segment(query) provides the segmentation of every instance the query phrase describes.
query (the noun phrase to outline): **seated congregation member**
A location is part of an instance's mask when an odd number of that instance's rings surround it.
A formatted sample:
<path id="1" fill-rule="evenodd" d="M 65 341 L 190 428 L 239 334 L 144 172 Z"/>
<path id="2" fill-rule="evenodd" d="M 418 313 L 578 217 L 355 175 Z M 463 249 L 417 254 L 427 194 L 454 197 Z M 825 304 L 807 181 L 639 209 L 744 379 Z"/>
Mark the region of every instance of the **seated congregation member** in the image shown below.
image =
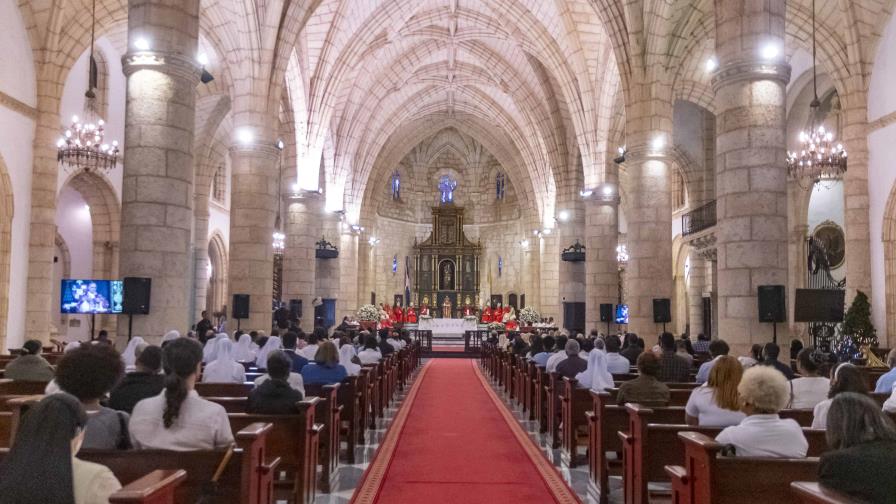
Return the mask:
<path id="1" fill-rule="evenodd" d="M 217 359 L 218 343 L 223 340 L 229 339 L 229 336 L 225 333 L 218 333 L 212 338 L 206 341 L 203 348 L 203 362 L 207 364 L 212 362 Z"/>
<path id="2" fill-rule="evenodd" d="M 607 369 L 612 374 L 624 374 L 630 372 L 630 363 L 628 359 L 620 354 L 620 349 L 621 343 L 617 335 L 610 335 L 605 339 L 605 344 L 607 355 Z"/>
<path id="3" fill-rule="evenodd" d="M 280 337 L 273 336 L 266 339 L 263 347 L 258 350 L 255 363 L 260 370 L 266 370 L 267 356 L 273 351 L 282 349 L 282 343 Z"/>
<path id="4" fill-rule="evenodd" d="M 555 338 L 555 349 L 552 355 L 547 359 L 545 367 L 547 373 L 551 373 L 555 372 L 558 365 L 567 358 L 565 347 L 568 340 L 568 336 L 562 334 Z"/>
<path id="5" fill-rule="evenodd" d="M 569 339 L 565 346 L 565 352 L 568 357 L 557 365 L 557 371 L 561 377 L 566 377 L 572 379 L 577 375 L 585 371 L 587 367 L 587 361 L 579 356 L 580 345 L 576 339 Z"/>
<path id="6" fill-rule="evenodd" d="M 697 340 L 693 344 L 693 350 L 695 354 L 704 354 L 710 352 L 709 348 L 710 344 L 710 337 L 700 332 L 697 336 Z"/>
<path id="7" fill-rule="evenodd" d="M 745 371 L 738 387 L 742 411 L 746 416 L 739 425 L 726 427 L 716 438 L 717 442 L 734 445 L 736 456 L 753 457 L 800 458 L 807 456 L 808 443 L 799 424 L 794 419 L 781 419 L 778 413 L 789 401 L 789 387 L 785 376 L 769 366 L 755 366 Z"/>
<path id="8" fill-rule="evenodd" d="M 131 445 L 128 432 L 128 414 L 114 409 L 102 406 L 100 402 L 122 377 L 125 369 L 120 356 L 111 345 L 85 345 L 63 356 L 57 367 L 56 383 L 61 390 L 79 399 L 87 414 L 87 421 L 84 431 L 83 447 L 87 449 L 128 449 Z"/>
<path id="9" fill-rule="evenodd" d="M 296 412 L 296 403 L 304 398 L 303 389 L 299 390 L 288 382 L 290 375 L 295 374 L 290 372 L 292 361 L 284 351 L 272 351 L 268 358 L 268 379 L 264 380 L 250 392 L 248 399 L 247 412 L 259 414 L 290 414 Z"/>
<path id="10" fill-rule="evenodd" d="M 304 367 L 301 374 L 305 384 L 333 384 L 338 383 L 347 377 L 347 369 L 339 363 L 339 354 L 334 343 L 330 341 L 324 341 L 320 343 L 314 362 L 310 363 Z"/>
<path id="11" fill-rule="evenodd" d="M 726 427 L 739 424 L 745 417 L 744 413 L 740 411 L 740 404 L 738 389 L 743 373 L 742 367 L 735 357 L 724 355 L 718 357 L 709 375 L 707 383 L 693 390 L 685 407 L 686 417 L 686 422 L 691 425 Z"/>
<path id="12" fill-rule="evenodd" d="M 750 355 L 748 356 L 742 356 L 738 357 L 739 361 L 745 370 L 757 364 L 762 361 L 762 346 L 758 344 L 754 344 L 751 346 Z"/>
<path id="13" fill-rule="evenodd" d="M 360 374 L 361 366 L 354 347 L 349 343 L 344 343 L 339 348 L 339 362 L 346 370 L 348 376 L 357 376 Z"/>
<path id="14" fill-rule="evenodd" d="M 163 365 L 166 372 L 164 390 L 160 395 L 140 401 L 134 408 L 129 425 L 134 448 L 145 449 L 165 449 L 182 451 L 223 448 L 234 442 L 227 414 L 223 406 L 201 398 L 194 388 L 200 373 L 203 354 L 201 345 L 195 340 L 181 338 L 169 343 L 163 350 Z"/>
<path id="15" fill-rule="evenodd" d="M 607 358 L 605 353 L 599 350 L 595 349 L 589 353 L 586 368 L 575 376 L 579 387 L 596 391 L 602 391 L 610 389 L 614 387 L 613 378 L 607 368 Z"/>
<path id="16" fill-rule="evenodd" d="M 819 375 L 819 369 L 820 363 L 816 360 L 814 348 L 808 347 L 799 351 L 796 358 L 798 371 L 802 377 L 791 380 L 791 401 L 788 407 L 793 409 L 812 408 L 827 398 L 830 387 L 830 379 Z"/>
<path id="17" fill-rule="evenodd" d="M 771 341 L 764 346 L 763 351 L 764 359 L 757 364 L 775 368 L 783 374 L 788 380 L 792 380 L 795 376 L 793 371 L 788 364 L 786 365 L 778 361 L 778 357 L 780 352 L 780 347 Z"/>
<path id="18" fill-rule="evenodd" d="M 14 380 L 48 382 L 54 379 L 54 372 L 52 367 L 49 362 L 40 355 L 42 348 L 41 342 L 37 340 L 28 340 L 23 346 L 21 355 L 15 359 L 8 363 L 4 371 L 4 378 Z"/>
<path id="19" fill-rule="evenodd" d="M 887 363 L 890 369 L 888 372 L 880 376 L 877 381 L 874 392 L 877 393 L 891 393 L 896 383 L 896 347 L 888 352 Z"/>
<path id="20" fill-rule="evenodd" d="M 555 343 L 555 338 L 550 335 L 540 338 L 541 346 L 541 351 L 532 355 L 532 361 L 539 366 L 545 366 L 554 349 Z"/>
<path id="21" fill-rule="evenodd" d="M 790 347 L 790 361 L 796 360 L 799 353 L 804 347 L 802 341 L 798 339 L 792 339 Z"/>
<path id="22" fill-rule="evenodd" d="M 852 364 L 848 363 L 841 363 L 832 368 L 831 372 L 830 387 L 827 396 L 828 398 L 820 402 L 815 406 L 813 414 L 813 421 L 811 427 L 814 429 L 825 429 L 827 425 L 827 414 L 833 399 L 841 393 L 847 392 L 851 392 L 863 395 L 867 395 L 868 391 L 867 385 L 861 370 Z"/>
<path id="23" fill-rule="evenodd" d="M 536 334 L 531 339 L 529 349 L 525 357 L 526 357 L 527 361 L 533 362 L 533 357 L 543 352 L 543 338 Z"/>
<path id="24" fill-rule="evenodd" d="M 390 355 L 395 352 L 395 348 L 387 342 L 389 335 L 389 329 L 379 329 L 379 334 L 378 347 L 383 357 Z"/>
<path id="25" fill-rule="evenodd" d="M 163 347 L 169 342 L 174 340 L 180 337 L 180 333 L 176 330 L 170 330 L 164 334 L 160 343 L 160 346 Z M 186 337 L 191 337 L 189 334 L 192 332 L 188 332 L 188 336 Z"/>
<path id="26" fill-rule="evenodd" d="M 623 348 L 620 352 L 620 355 L 624 357 L 629 361 L 630 365 L 636 365 L 638 357 L 644 350 L 643 340 L 642 342 L 635 333 L 625 333 L 625 342 Z"/>
<path id="27" fill-rule="evenodd" d="M 138 336 L 139 337 L 133 337 L 128 343 L 124 351 L 122 352 L 121 357 L 124 363 L 125 371 L 132 371 L 135 369 L 136 359 L 142 350 L 148 345 L 143 338 Z"/>
<path id="28" fill-rule="evenodd" d="M 669 388 L 657 378 L 660 371 L 660 360 L 653 352 L 642 352 L 637 358 L 638 377 L 624 382 L 620 385 L 617 396 L 617 404 L 623 405 L 629 402 L 641 404 L 647 406 L 666 406 L 670 399 Z"/>
<path id="29" fill-rule="evenodd" d="M 689 368 L 693 367 L 693 356 L 688 351 L 687 345 L 686 341 L 680 339 L 675 341 L 676 354 L 684 358 L 687 362 Z"/>
<path id="30" fill-rule="evenodd" d="M 896 428 L 891 419 L 879 410 L 875 401 L 865 395 L 848 392 L 844 392 L 833 399 L 827 415 L 826 436 L 830 450 L 821 455 L 818 472 L 818 482 L 825 486 L 851 496 L 864 503 L 885 504 L 896 502 L 896 473 L 893 469 L 896 464 Z"/>
<path id="31" fill-rule="evenodd" d="M 308 336 L 308 345 L 301 350 L 302 355 L 310 362 L 314 360 L 321 342 L 327 340 L 327 331 L 322 327 L 316 327 Z"/>
<path id="32" fill-rule="evenodd" d="M 661 334 L 659 339 L 660 343 L 661 353 L 659 356 L 660 368 L 660 372 L 657 378 L 663 382 L 689 382 L 689 373 L 691 366 L 688 360 L 676 352 L 676 345 L 674 337 L 671 333 L 666 332 Z"/>
<path id="33" fill-rule="evenodd" d="M 358 353 L 358 357 L 362 365 L 363 364 L 377 364 L 382 358 L 382 353 L 380 352 L 376 337 L 368 333 L 363 342 L 363 349 Z"/>
<path id="34" fill-rule="evenodd" d="M 724 340 L 718 339 L 709 343 L 708 348 L 709 352 L 713 359 L 703 363 L 698 370 L 695 381 L 698 383 L 705 383 L 708 379 L 711 370 L 719 357 L 728 355 L 730 350 L 729 345 Z"/>
<path id="35" fill-rule="evenodd" d="M 305 394 L 304 383 L 301 374 L 291 371 L 286 379 L 287 383 L 294 389 L 300 392 L 304 395 Z M 270 373 L 266 373 L 255 379 L 254 384 L 256 388 L 260 386 L 271 378 Z M 280 350 L 271 351 L 271 355 L 276 352 L 280 352 Z"/>
<path id="36" fill-rule="evenodd" d="M 228 338 L 218 340 L 215 360 L 207 364 L 203 370 L 202 375 L 202 383 L 242 383 L 246 381 L 245 367 L 234 359 L 232 355 L 233 342 Z"/>
<path id="37" fill-rule="evenodd" d="M 389 336 L 386 341 L 392 346 L 395 351 L 397 351 L 404 347 L 399 337 L 398 331 L 393 329 L 389 332 Z"/>
<path id="38" fill-rule="evenodd" d="M 239 362 L 254 362 L 257 356 L 256 351 L 253 347 L 253 343 L 250 335 L 245 333 L 238 336 L 237 343 L 233 349 L 233 358 Z"/>
<path id="39" fill-rule="evenodd" d="M 106 466 L 80 460 L 76 456 L 82 445 L 88 416 L 77 399 L 63 392 L 47 396 L 37 403 L 24 418 L 17 432 L 16 440 L 0 466 L 0 502 L 8 504 L 55 503 L 93 504 L 108 503 L 109 496 L 120 489 L 121 484 Z"/>
<path id="40" fill-rule="evenodd" d="M 160 374 L 162 355 L 161 347 L 156 346 L 148 346 L 138 356 L 135 365 L 135 371 L 126 374 L 111 392 L 108 404 L 110 408 L 126 412 L 130 414 L 137 403 L 142 400 L 160 394 L 164 387 L 164 375 Z"/>
<path id="41" fill-rule="evenodd" d="M 289 330 L 282 337 L 283 352 L 291 361 L 291 372 L 300 373 L 302 368 L 310 362 L 303 354 L 297 351 L 296 347 L 298 340 L 298 334 Z"/>

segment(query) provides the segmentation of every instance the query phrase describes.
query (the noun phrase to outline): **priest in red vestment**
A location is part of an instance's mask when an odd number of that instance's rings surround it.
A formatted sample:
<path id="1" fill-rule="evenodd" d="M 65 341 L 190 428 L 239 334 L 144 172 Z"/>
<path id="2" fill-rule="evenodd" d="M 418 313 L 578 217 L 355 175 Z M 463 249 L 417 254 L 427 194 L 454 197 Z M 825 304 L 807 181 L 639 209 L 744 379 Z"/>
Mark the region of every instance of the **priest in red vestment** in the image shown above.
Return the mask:
<path id="1" fill-rule="evenodd" d="M 488 324 L 492 322 L 492 311 L 490 307 L 491 306 L 486 305 L 486 306 L 482 312 L 481 318 L 481 322 L 484 324 Z"/>
<path id="2" fill-rule="evenodd" d="M 407 315 L 406 313 L 405 321 L 409 324 L 414 324 L 418 323 L 417 316 L 414 306 L 410 306 L 407 310 Z"/>
<path id="3" fill-rule="evenodd" d="M 392 318 L 393 324 L 402 324 L 404 321 L 404 316 L 401 306 L 395 305 L 392 311 Z"/>
<path id="4" fill-rule="evenodd" d="M 428 306 L 424 304 L 421 308 L 420 311 L 420 316 L 430 316 L 430 312 Z"/>

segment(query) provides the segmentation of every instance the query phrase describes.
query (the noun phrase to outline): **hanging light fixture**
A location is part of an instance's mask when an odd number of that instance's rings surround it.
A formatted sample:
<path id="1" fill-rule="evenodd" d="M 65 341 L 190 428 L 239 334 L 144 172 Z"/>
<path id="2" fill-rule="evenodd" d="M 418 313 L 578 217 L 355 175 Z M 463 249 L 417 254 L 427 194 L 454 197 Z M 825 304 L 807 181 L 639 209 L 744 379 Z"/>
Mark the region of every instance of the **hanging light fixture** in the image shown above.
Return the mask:
<path id="1" fill-rule="evenodd" d="M 285 235 L 282 231 L 281 203 L 282 191 L 282 153 L 285 147 L 283 140 L 278 140 L 276 144 L 278 151 L 278 183 L 277 210 L 274 227 L 274 231 L 272 235 L 273 242 L 273 246 L 275 254 L 282 254 L 285 248 Z"/>
<path id="2" fill-rule="evenodd" d="M 77 116 L 73 116 L 72 123 L 57 142 L 57 162 L 69 171 L 79 171 L 108 173 L 116 166 L 119 153 L 119 145 L 116 140 L 108 144 L 105 140 L 105 123 L 98 115 L 96 108 L 96 94 L 98 71 L 95 56 L 95 46 L 96 0 L 93 0 L 90 53 L 88 68 L 88 86 L 85 95 L 85 116 L 83 121 Z"/>
<path id="3" fill-rule="evenodd" d="M 819 110 L 821 103 L 818 96 L 817 87 L 816 50 L 815 0 L 812 0 L 812 50 L 813 72 L 813 90 L 814 96 L 810 106 L 810 130 L 799 132 L 799 152 L 788 152 L 787 160 L 788 176 L 793 179 L 812 182 L 825 179 L 840 179 L 847 170 L 847 153 L 842 144 L 835 142 L 833 133 L 825 129 L 820 123 L 820 114 Z"/>

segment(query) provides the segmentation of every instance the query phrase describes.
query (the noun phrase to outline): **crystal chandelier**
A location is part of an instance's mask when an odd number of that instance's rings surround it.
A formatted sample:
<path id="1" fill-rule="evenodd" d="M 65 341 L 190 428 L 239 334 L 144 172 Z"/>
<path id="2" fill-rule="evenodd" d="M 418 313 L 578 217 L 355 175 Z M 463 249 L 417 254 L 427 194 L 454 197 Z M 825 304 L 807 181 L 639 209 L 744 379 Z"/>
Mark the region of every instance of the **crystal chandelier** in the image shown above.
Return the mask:
<path id="1" fill-rule="evenodd" d="M 116 166 L 119 153 L 119 148 L 117 140 L 110 143 L 105 142 L 105 122 L 96 116 L 96 96 L 94 91 L 97 86 L 97 64 L 94 56 L 95 50 L 95 8 L 96 4 L 94 0 L 92 10 L 91 43 L 88 70 L 88 86 L 85 96 L 85 121 L 81 121 L 78 116 L 73 116 L 71 126 L 65 130 L 62 136 L 57 142 L 57 162 L 69 171 L 101 172 L 108 173 Z"/>
<path id="2" fill-rule="evenodd" d="M 617 261 L 620 265 L 624 265 L 628 262 L 630 257 L 625 244 L 620 244 L 616 246 Z"/>
<path id="3" fill-rule="evenodd" d="M 802 130 L 799 135 L 800 148 L 798 152 L 788 152 L 787 159 L 788 176 L 792 179 L 801 180 L 807 180 L 813 182 L 825 179 L 840 179 L 847 170 L 847 152 L 841 143 L 835 143 L 833 133 L 825 129 L 823 125 L 818 124 L 820 116 L 819 108 L 821 104 L 817 91 L 816 50 L 815 11 L 815 0 L 812 0 L 812 33 L 813 87 L 814 97 L 810 105 L 810 114 L 811 126 L 808 132 Z"/>
<path id="4" fill-rule="evenodd" d="M 278 150 L 278 182 L 277 211 L 275 221 L 274 230 L 272 235 L 273 243 L 274 254 L 282 254 L 285 249 L 285 235 L 282 231 L 281 203 L 282 191 L 282 153 L 285 146 L 282 140 L 278 140 L 275 146 Z"/>
<path id="5" fill-rule="evenodd" d="M 272 235 L 273 239 L 273 243 L 272 243 L 275 253 L 279 254 L 283 252 L 285 248 L 285 240 L 286 236 L 282 232 L 275 230 Z"/>

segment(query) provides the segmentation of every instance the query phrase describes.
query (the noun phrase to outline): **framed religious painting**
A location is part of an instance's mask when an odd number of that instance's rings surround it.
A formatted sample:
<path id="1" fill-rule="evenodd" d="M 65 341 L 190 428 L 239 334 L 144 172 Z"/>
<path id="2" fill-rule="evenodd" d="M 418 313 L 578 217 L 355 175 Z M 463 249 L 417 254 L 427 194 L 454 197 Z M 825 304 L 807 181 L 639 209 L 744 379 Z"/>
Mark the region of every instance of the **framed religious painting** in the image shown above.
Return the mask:
<path id="1" fill-rule="evenodd" d="M 843 265 L 845 258 L 845 237 L 843 228 L 833 221 L 827 220 L 815 227 L 812 236 L 821 242 L 825 249 L 830 269 L 836 269 Z"/>

